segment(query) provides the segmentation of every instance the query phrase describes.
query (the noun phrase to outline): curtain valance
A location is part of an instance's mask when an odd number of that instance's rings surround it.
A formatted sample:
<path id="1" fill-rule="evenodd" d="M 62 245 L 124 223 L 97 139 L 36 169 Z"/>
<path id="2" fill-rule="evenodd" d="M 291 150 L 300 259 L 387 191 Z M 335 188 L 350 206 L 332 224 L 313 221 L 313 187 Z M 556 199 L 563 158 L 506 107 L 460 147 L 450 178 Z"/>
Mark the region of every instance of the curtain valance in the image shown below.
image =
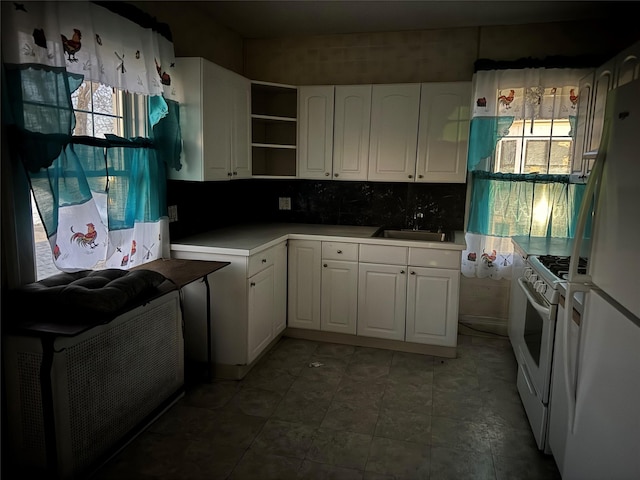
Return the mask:
<path id="1" fill-rule="evenodd" d="M 67 72 L 82 75 L 85 79 L 101 83 L 125 91 L 150 95 L 162 95 L 166 98 L 174 98 L 175 94 L 171 87 L 171 78 L 175 61 L 173 45 L 169 39 L 156 33 L 153 28 L 145 28 L 123 17 L 96 3 L 83 1 L 59 2 L 2 2 L 2 29 L 3 61 L 9 64 L 34 64 L 66 68 Z"/>

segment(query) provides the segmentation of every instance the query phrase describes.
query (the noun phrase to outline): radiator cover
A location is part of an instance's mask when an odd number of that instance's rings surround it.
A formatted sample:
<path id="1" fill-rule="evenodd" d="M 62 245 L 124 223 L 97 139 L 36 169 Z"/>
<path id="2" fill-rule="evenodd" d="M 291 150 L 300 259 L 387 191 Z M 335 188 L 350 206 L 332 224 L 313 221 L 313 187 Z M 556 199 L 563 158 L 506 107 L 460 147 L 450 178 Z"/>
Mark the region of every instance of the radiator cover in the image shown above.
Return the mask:
<path id="1" fill-rule="evenodd" d="M 61 478 L 77 478 L 106 456 L 149 416 L 184 387 L 184 350 L 181 313 L 178 292 L 174 291 L 121 315 L 109 323 L 74 337 L 59 337 L 55 339 L 51 379 L 57 455 L 57 475 Z M 40 370 L 44 351 L 39 337 L 7 336 L 4 340 L 4 357 L 9 431 L 12 456 L 17 465 L 45 470 L 50 467 L 47 462 L 43 408 L 44 404 L 40 381 Z"/>

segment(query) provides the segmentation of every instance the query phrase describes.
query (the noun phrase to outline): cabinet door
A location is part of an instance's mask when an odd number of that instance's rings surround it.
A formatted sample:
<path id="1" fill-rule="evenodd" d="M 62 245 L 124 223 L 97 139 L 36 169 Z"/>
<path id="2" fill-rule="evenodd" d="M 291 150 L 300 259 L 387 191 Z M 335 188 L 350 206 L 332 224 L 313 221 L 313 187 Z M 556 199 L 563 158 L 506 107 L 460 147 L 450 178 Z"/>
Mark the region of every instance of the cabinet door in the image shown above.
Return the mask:
<path id="1" fill-rule="evenodd" d="M 403 84 L 399 85 L 373 85 L 372 92 L 371 126 L 370 135 L 370 155 L 368 179 L 376 181 L 413 181 L 415 173 L 420 95 L 420 84 Z"/>
<path id="2" fill-rule="evenodd" d="M 456 270 L 422 268 L 409 266 L 406 323 L 406 341 L 411 342 L 453 347 L 457 345 L 459 286 L 460 272 Z"/>
<path id="3" fill-rule="evenodd" d="M 273 338 L 274 312 L 275 312 L 274 297 L 275 267 L 272 265 L 248 279 L 248 356 L 247 363 L 251 363 L 260 354 Z"/>
<path id="4" fill-rule="evenodd" d="M 356 335 L 358 282 L 358 264 L 354 262 L 333 261 L 323 260 L 321 291 L 321 330 Z"/>
<path id="5" fill-rule="evenodd" d="M 471 82 L 443 82 L 441 83 L 423 83 L 421 87 L 419 128 L 418 139 L 418 152 L 416 170 L 416 181 L 435 183 L 439 182 L 462 183 L 466 182 L 466 161 L 467 157 L 470 115 L 470 104 Z"/>
<path id="6" fill-rule="evenodd" d="M 273 247 L 275 251 L 274 262 L 275 275 L 274 284 L 274 336 L 278 335 L 286 328 L 287 308 L 287 243 L 285 242 Z"/>
<path id="7" fill-rule="evenodd" d="M 251 160 L 249 152 L 250 140 L 250 106 L 251 88 L 249 80 L 230 71 L 230 76 L 231 122 L 230 126 L 231 134 L 231 171 L 233 179 L 251 177 Z"/>
<path id="8" fill-rule="evenodd" d="M 371 104 L 371 85 L 352 85 L 350 86 L 335 86 L 335 93 L 334 133 L 333 152 L 333 178 L 337 180 L 367 180 L 369 155 Z"/>
<path id="9" fill-rule="evenodd" d="M 301 86 L 298 90 L 299 121 L 298 156 L 298 177 L 312 179 L 330 179 L 332 170 L 333 138 L 334 86 Z"/>
<path id="10" fill-rule="evenodd" d="M 203 70 L 202 75 L 203 106 L 202 110 L 203 128 L 203 137 L 202 146 L 204 162 L 203 171 L 205 181 L 221 180 L 230 179 L 232 175 L 231 168 L 232 145 L 231 114 L 233 110 L 230 95 L 231 88 L 230 77 L 224 68 L 202 59 Z"/>
<path id="11" fill-rule="evenodd" d="M 404 340 L 405 334 L 406 292 L 407 287 L 406 272 L 406 267 L 402 266 L 359 263 L 358 295 L 357 334 L 361 336 L 384 338 L 398 340 Z"/>
<path id="12" fill-rule="evenodd" d="M 640 78 L 640 42 L 637 42 L 616 56 L 615 75 L 615 88 L 619 87 L 639 78 Z"/>
<path id="13" fill-rule="evenodd" d="M 586 152 L 587 142 L 585 141 L 588 134 L 587 130 L 589 125 L 590 112 L 592 105 L 592 101 L 594 72 L 580 79 L 578 86 L 578 95 L 577 114 L 574 139 L 573 143 L 572 174 L 581 174 L 585 173 L 584 156 Z"/>
<path id="14" fill-rule="evenodd" d="M 202 58 L 176 58 L 175 67 L 175 72 L 173 76 L 176 91 L 180 93 L 180 122 L 183 145 L 182 152 L 180 157 L 181 169 L 177 170 L 169 167 L 167 175 L 170 180 L 203 181 L 203 145 L 204 139 L 202 111 L 203 107 L 202 74 Z"/>
<path id="15" fill-rule="evenodd" d="M 594 80 L 590 124 L 587 129 L 588 133 L 587 138 L 587 152 L 598 151 L 603 130 L 607 93 L 614 87 L 613 79 L 615 62 L 613 60 L 608 62 L 596 70 Z"/>
<path id="16" fill-rule="evenodd" d="M 320 326 L 321 263 L 321 241 L 293 240 L 289 242 L 288 287 L 288 327 L 303 328 L 319 330 Z"/>

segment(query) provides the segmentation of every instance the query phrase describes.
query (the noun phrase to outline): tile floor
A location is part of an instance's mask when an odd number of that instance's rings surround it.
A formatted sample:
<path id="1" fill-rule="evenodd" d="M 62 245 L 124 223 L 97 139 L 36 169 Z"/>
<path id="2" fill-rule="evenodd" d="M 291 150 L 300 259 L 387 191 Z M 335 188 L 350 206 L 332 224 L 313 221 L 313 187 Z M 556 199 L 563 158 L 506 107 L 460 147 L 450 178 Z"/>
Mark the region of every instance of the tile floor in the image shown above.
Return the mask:
<path id="1" fill-rule="evenodd" d="M 98 480 L 123 479 L 334 479 L 338 480 L 427 479 L 477 479 L 560 479 L 554 460 L 538 451 L 515 386 L 516 364 L 507 339 L 460 335 L 458 358 L 452 359 L 284 338 L 240 381 L 218 381 L 189 385 L 183 398 L 94 476 Z"/>

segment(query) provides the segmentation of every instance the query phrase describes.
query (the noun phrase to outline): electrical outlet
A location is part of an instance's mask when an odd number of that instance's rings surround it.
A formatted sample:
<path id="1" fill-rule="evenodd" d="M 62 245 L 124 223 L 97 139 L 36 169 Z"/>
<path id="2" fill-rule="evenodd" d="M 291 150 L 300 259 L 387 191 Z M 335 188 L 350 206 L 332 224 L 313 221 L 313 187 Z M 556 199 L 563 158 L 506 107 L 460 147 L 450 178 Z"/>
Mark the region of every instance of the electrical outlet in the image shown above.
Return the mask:
<path id="1" fill-rule="evenodd" d="M 291 210 L 291 198 L 289 197 L 279 197 L 279 210 Z"/>
<path id="2" fill-rule="evenodd" d="M 174 222 L 178 220 L 177 205 L 170 205 L 169 207 L 168 205 L 168 210 L 169 222 Z"/>

